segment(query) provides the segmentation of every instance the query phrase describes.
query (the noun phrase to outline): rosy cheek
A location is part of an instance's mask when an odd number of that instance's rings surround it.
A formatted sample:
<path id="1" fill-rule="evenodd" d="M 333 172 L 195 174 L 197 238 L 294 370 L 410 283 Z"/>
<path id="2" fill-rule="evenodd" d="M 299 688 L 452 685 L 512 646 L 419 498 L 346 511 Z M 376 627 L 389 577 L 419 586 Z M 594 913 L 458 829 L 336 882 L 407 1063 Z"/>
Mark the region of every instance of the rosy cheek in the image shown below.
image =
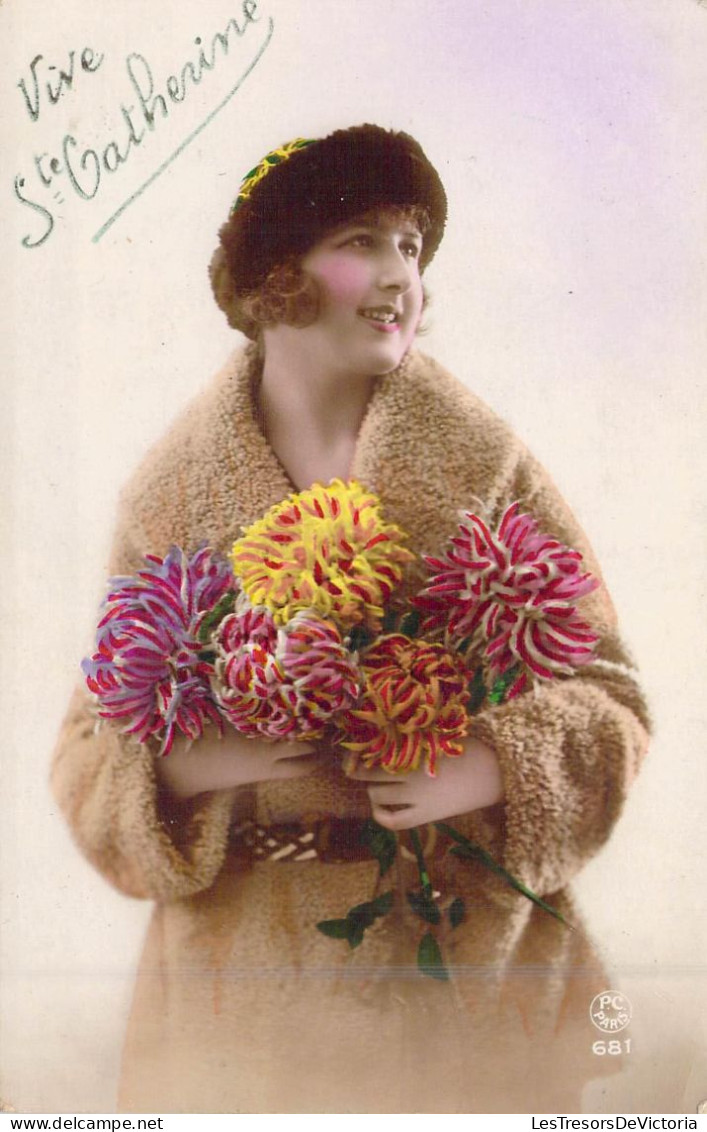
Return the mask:
<path id="1" fill-rule="evenodd" d="M 336 301 L 356 300 L 360 298 L 361 290 L 369 284 L 369 275 L 364 264 L 358 263 L 354 260 L 334 260 L 318 268 L 317 276 L 331 298 Z"/>

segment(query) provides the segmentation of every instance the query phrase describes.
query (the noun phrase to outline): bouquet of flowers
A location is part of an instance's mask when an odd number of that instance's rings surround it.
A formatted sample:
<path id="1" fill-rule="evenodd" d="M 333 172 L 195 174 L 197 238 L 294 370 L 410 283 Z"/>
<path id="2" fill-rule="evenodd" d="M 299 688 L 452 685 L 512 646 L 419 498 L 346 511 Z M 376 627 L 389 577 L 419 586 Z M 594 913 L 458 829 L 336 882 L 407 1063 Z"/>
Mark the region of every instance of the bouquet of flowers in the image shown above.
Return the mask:
<path id="1" fill-rule="evenodd" d="M 98 626 L 95 652 L 81 664 L 101 717 L 118 722 L 141 742 L 158 741 L 160 754 L 168 755 L 178 733 L 197 740 L 208 723 L 271 739 L 327 740 L 352 752 L 366 765 L 398 774 L 423 768 L 434 777 L 443 758 L 461 757 L 469 719 L 483 705 L 518 696 L 533 683 L 570 675 L 593 657 L 597 636 L 578 614 L 575 602 L 598 586 L 597 580 L 582 571 L 581 555 L 539 531 L 536 521 L 513 502 L 494 531 L 475 513 L 465 511 L 443 557 L 423 557 L 430 578 L 406 610 L 394 599 L 406 568 L 415 560 L 402 529 L 384 520 L 380 500 L 357 483 L 336 480 L 290 496 L 245 530 L 233 546 L 229 560 L 202 546 L 192 556 L 174 546 L 164 558 L 149 554 L 135 576 L 112 579 Z M 407 895 L 412 908 L 428 926 L 417 951 L 420 969 L 437 978 L 448 977 L 431 927 L 441 920 L 416 830 L 410 834 L 419 867 L 421 891 Z M 392 891 L 351 910 L 345 918 L 316 925 L 323 932 L 357 947 L 367 927 L 392 908 Z M 435 825 L 454 842 L 451 853 L 480 861 L 553 915 L 560 916 L 507 872 L 482 849 L 442 822 Z M 368 847 L 379 862 L 381 876 L 390 868 L 397 849 L 396 837 L 371 821 L 365 827 Z M 448 912 L 453 927 L 464 918 L 463 902 L 455 899 Z"/>
<path id="2" fill-rule="evenodd" d="M 159 740 L 161 754 L 168 754 L 178 732 L 193 740 L 201 736 L 207 721 L 222 729 L 228 723 L 245 735 L 308 740 L 321 738 L 342 711 L 356 704 L 362 683 L 353 632 L 376 634 L 387 604 L 413 554 L 403 547 L 403 532 L 382 520 L 379 500 L 358 485 L 336 481 L 327 488 L 316 486 L 275 506 L 234 544 L 230 561 L 202 546 L 193 556 L 174 546 L 164 559 L 149 554 L 137 575 L 112 579 L 98 626 L 95 653 L 81 663 L 88 686 L 97 699 L 99 717 L 124 723 L 124 730 L 142 741 Z"/>

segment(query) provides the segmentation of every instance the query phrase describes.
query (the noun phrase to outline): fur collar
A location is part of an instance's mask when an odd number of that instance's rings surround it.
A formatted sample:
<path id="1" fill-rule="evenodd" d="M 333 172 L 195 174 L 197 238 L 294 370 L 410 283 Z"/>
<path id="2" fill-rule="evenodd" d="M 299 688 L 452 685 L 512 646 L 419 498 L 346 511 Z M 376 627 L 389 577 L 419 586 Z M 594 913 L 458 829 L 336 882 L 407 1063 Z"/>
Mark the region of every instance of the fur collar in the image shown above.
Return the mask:
<path id="1" fill-rule="evenodd" d="M 460 508 L 480 508 L 494 518 L 519 457 L 520 446 L 508 427 L 477 398 L 432 359 L 413 351 L 398 369 L 380 379 L 372 395 L 357 443 L 350 475 L 383 499 L 386 518 L 407 530 L 413 551 L 438 552 L 456 525 Z M 293 490 L 290 480 L 265 437 L 258 420 L 254 392 L 260 374 L 255 351 L 251 346 L 234 354 L 209 387 L 185 411 L 143 463 L 125 492 L 126 503 L 143 530 L 135 535 L 141 552 L 163 553 L 173 542 L 191 548 L 201 539 L 224 551 L 245 527 Z"/>

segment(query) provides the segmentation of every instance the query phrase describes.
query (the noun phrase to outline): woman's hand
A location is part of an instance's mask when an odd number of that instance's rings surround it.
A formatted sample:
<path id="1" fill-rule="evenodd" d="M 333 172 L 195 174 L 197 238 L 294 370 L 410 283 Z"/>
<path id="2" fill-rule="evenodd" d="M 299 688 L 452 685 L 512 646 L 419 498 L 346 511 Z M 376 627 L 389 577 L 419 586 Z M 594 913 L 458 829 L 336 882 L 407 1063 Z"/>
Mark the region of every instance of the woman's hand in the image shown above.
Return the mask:
<path id="1" fill-rule="evenodd" d="M 247 738 L 229 729 L 222 738 L 216 731 L 210 731 L 191 745 L 183 738 L 176 741 L 169 755 L 156 760 L 158 781 L 176 798 L 186 799 L 201 793 L 226 789 L 268 780 L 300 778 L 311 774 L 332 757 L 330 753 L 315 749 L 314 744 L 294 741 L 269 742 L 258 738 Z"/>
<path id="2" fill-rule="evenodd" d="M 406 774 L 393 774 L 381 769 L 368 769 L 354 757 L 350 758 L 346 770 L 348 777 L 367 783 L 373 818 L 379 824 L 391 830 L 401 830 L 448 818 L 501 802 L 504 798 L 503 781 L 497 756 L 490 747 L 474 739 L 467 739 L 462 757 L 441 759 L 438 765 L 436 777 L 432 778 L 422 768 Z"/>

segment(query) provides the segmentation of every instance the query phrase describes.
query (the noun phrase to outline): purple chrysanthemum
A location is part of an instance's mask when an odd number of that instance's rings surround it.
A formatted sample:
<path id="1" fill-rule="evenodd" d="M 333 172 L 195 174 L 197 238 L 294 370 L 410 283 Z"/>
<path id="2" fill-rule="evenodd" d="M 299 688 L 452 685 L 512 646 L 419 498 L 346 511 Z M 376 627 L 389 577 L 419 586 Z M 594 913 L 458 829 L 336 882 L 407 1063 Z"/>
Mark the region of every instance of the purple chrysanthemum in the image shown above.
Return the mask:
<path id="1" fill-rule="evenodd" d="M 162 741 L 161 753 L 168 754 L 178 730 L 191 739 L 199 738 L 208 719 L 222 727 L 221 718 L 210 691 L 211 666 L 198 657 L 203 646 L 198 637 L 200 623 L 234 585 L 228 561 L 204 547 L 189 557 L 180 549 L 173 546 L 164 559 L 150 554 L 145 557 L 147 565 L 134 576 L 111 579 L 111 588 L 102 606 L 106 609 L 97 627 L 96 652 L 81 663 L 88 687 L 98 698 L 100 716 L 109 720 L 126 720 L 125 732 L 135 735 L 142 743 L 152 736 Z"/>

